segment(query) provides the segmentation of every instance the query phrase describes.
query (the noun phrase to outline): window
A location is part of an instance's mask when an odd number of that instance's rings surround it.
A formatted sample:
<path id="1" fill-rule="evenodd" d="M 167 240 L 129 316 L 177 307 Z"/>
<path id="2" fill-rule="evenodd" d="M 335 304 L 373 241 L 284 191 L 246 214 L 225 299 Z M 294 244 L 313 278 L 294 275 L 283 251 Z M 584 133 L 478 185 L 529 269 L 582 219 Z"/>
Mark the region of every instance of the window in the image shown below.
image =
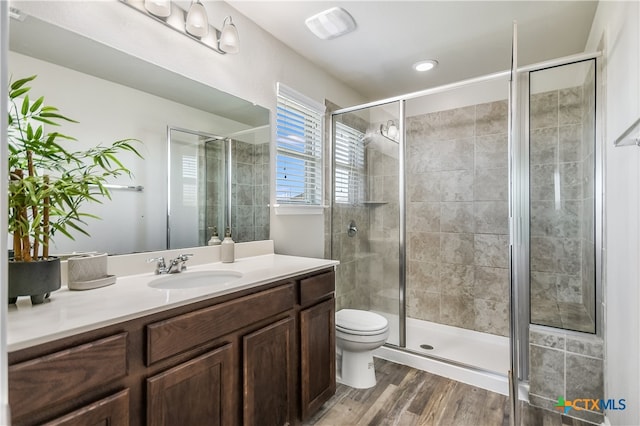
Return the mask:
<path id="1" fill-rule="evenodd" d="M 276 199 L 278 203 L 289 204 L 318 206 L 322 205 L 322 120 L 324 112 L 324 106 L 278 83 L 277 90 L 276 139 Z"/>
<path id="2" fill-rule="evenodd" d="M 195 207 L 198 205 L 197 188 L 197 174 L 198 166 L 197 157 L 194 155 L 182 155 L 182 179 L 183 177 L 182 190 L 183 206 Z"/>
<path id="3" fill-rule="evenodd" d="M 364 201 L 364 180 L 365 170 L 363 133 L 337 121 L 335 132 L 335 203 L 349 203 L 354 204 Z"/>

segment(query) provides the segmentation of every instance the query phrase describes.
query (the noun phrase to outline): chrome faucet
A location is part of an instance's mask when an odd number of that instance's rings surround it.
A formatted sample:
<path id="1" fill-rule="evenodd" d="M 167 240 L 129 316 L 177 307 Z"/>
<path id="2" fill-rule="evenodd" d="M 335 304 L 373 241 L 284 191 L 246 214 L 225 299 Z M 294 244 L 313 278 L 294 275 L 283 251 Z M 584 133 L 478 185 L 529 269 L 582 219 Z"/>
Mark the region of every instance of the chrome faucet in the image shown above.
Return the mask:
<path id="1" fill-rule="evenodd" d="M 189 258 L 193 256 L 193 254 L 182 254 L 175 258 L 171 260 L 168 268 L 166 273 L 179 273 L 187 269 L 186 262 Z"/>
<path id="2" fill-rule="evenodd" d="M 147 259 L 147 263 L 156 262 L 157 262 L 155 272 L 156 275 L 163 274 L 167 273 L 167 270 L 164 257 L 160 257 Z"/>
<path id="3" fill-rule="evenodd" d="M 186 270 L 186 261 L 194 254 L 182 254 L 177 257 L 169 261 L 169 266 L 166 265 L 164 257 L 160 257 L 147 259 L 147 263 L 156 262 L 156 266 L 155 273 L 157 275 L 162 274 L 179 273 Z"/>

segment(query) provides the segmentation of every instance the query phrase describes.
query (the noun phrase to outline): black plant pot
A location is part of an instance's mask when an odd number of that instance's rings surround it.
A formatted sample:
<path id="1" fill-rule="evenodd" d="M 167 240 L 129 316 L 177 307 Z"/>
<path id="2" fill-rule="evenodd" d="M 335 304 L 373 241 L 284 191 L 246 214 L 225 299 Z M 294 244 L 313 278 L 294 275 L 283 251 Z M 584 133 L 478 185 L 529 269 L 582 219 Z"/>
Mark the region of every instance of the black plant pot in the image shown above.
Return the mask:
<path id="1" fill-rule="evenodd" d="M 30 296 L 32 304 L 39 304 L 44 302 L 45 298 L 49 297 L 50 292 L 57 290 L 61 287 L 60 259 L 55 257 L 50 257 L 46 259 L 39 259 L 38 261 L 26 262 L 10 260 L 8 263 L 8 290 L 9 304 L 15 304 L 19 296 Z"/>

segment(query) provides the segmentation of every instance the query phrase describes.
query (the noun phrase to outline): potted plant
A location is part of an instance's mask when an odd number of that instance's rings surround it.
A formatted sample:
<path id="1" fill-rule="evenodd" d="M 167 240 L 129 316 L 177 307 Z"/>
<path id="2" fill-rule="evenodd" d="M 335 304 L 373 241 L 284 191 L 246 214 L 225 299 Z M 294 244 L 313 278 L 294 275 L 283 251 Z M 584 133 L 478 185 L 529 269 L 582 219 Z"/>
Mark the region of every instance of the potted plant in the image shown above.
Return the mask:
<path id="1" fill-rule="evenodd" d="M 9 260 L 9 303 L 15 303 L 18 296 L 30 296 L 33 304 L 42 303 L 49 293 L 60 288 L 60 259 L 49 256 L 49 244 L 52 237 L 58 233 L 73 239 L 72 232 L 76 231 L 87 235 L 85 219 L 97 216 L 80 211 L 83 202 L 100 202 L 103 197 L 110 198 L 110 192 L 105 185 L 108 178 L 131 173 L 117 158 L 117 154 L 127 151 L 141 157 L 132 144 L 134 139 L 119 140 L 108 146 L 99 145 L 86 150 L 76 151 L 63 147 L 63 143 L 75 141 L 72 137 L 48 129 L 59 126 L 64 122 L 77 122 L 61 114 L 57 108 L 44 104 L 44 97 L 30 98 L 28 84 L 37 77 L 32 76 L 10 83 L 9 93 L 8 136 L 8 191 L 9 195 L 8 230 L 13 236 L 13 252 Z"/>

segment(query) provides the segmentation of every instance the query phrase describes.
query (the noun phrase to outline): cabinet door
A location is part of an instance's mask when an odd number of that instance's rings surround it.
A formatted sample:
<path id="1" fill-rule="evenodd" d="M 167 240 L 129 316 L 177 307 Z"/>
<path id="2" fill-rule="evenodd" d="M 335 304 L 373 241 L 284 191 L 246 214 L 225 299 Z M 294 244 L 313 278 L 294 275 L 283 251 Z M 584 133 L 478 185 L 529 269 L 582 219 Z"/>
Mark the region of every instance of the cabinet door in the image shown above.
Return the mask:
<path id="1" fill-rule="evenodd" d="M 147 424 L 151 426 L 164 425 L 170 426 L 179 425 L 229 425 L 235 423 L 234 414 L 236 392 L 233 388 L 233 357 L 232 344 L 228 344 L 147 379 Z"/>
<path id="2" fill-rule="evenodd" d="M 301 412 L 302 420 L 306 420 L 311 415 L 334 394 L 336 389 L 335 366 L 335 299 L 332 298 L 300 312 L 301 354 Z"/>
<path id="3" fill-rule="evenodd" d="M 125 390 L 86 406 L 67 415 L 47 423 L 43 426 L 84 426 L 88 425 L 129 426 L 129 389 Z"/>
<path id="4" fill-rule="evenodd" d="M 275 426 L 292 424 L 294 403 L 293 392 L 293 377 L 294 369 L 292 352 L 293 348 L 293 335 L 294 323 L 292 318 L 286 318 L 243 337 L 243 355 L 244 405 L 243 412 L 245 425 L 264 425 Z"/>
<path id="5" fill-rule="evenodd" d="M 93 341 L 13 365 L 9 367 L 9 400 L 14 424 L 29 423 L 33 414 L 72 400 L 96 389 L 108 391 L 108 387 L 117 380 L 127 375 L 127 350 L 128 333 L 121 333 Z"/>

